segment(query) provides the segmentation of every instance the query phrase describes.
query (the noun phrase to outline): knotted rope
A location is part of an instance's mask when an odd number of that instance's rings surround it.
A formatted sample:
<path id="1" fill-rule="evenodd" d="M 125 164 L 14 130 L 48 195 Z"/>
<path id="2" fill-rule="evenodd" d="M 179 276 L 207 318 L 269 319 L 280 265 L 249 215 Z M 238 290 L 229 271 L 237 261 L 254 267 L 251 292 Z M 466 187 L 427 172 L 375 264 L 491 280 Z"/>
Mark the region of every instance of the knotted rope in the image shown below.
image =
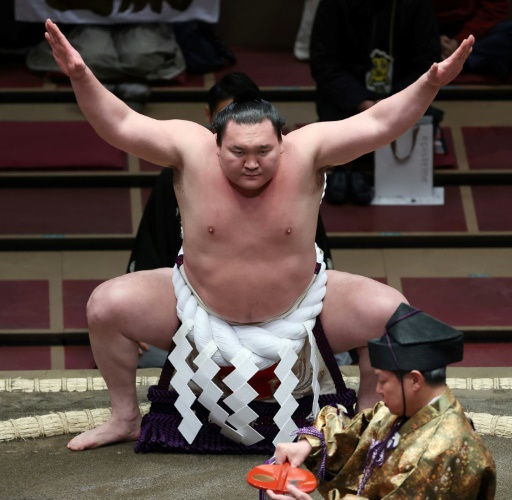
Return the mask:
<path id="1" fill-rule="evenodd" d="M 0 421 L 0 442 L 32 438 L 46 437 L 84 432 L 107 422 L 111 416 L 111 408 L 100 408 L 88 410 L 59 412 L 42 415 Z M 479 413 L 466 412 L 467 417 L 472 419 L 477 433 L 481 435 L 512 439 L 512 416 L 495 415 Z M 145 415 L 149 410 L 150 405 L 142 402 L 139 406 L 141 415 Z M 258 453 L 266 453 L 265 449 Z"/>
<path id="2" fill-rule="evenodd" d="M 76 411 L 58 412 L 47 414 L 0 421 L 0 442 L 14 440 L 42 437 L 48 437 L 66 434 L 80 433 L 97 427 L 108 421 L 111 417 L 111 408 L 100 408 L 98 409 L 88 409 Z M 139 405 L 139 409 L 142 416 L 146 414 L 149 410 L 150 404 L 144 403 Z"/>
<path id="3" fill-rule="evenodd" d="M 82 392 L 100 390 L 107 390 L 106 383 L 102 377 L 71 378 L 47 379 L 25 379 L 19 378 L 10 378 L 0 379 L 0 392 L 18 392 L 22 393 L 51 392 Z M 512 389 L 512 378 L 509 377 L 505 378 L 447 378 L 447 385 L 452 389 L 475 390 L 508 390 Z M 136 386 L 149 386 L 157 384 L 159 377 L 155 376 L 140 376 L 136 378 Z M 357 389 L 359 385 L 359 376 L 344 376 L 345 383 L 349 388 Z"/>
<path id="4" fill-rule="evenodd" d="M 0 392 L 8 392 L 35 393 L 40 392 L 44 393 L 63 392 L 81 392 L 105 390 L 107 389 L 106 383 L 102 377 L 82 377 L 84 378 L 34 379 L 25 379 L 19 378 L 9 379 L 0 379 Z M 152 376 L 138 376 L 136 379 L 136 386 L 150 386 L 158 383 L 158 377 Z"/>
<path id="5" fill-rule="evenodd" d="M 278 353 L 283 345 L 283 340 L 288 338 L 295 353 L 299 353 L 304 345 L 307 334 L 305 323 L 312 329 L 317 318 L 321 313 L 326 290 L 326 284 L 327 278 L 321 250 L 317 246 L 317 262 L 321 264 L 321 269 L 298 308 L 286 317 L 259 326 L 255 325 L 244 325 L 238 326 L 232 325 L 204 310 L 182 275 L 179 265 L 174 266 L 173 283 L 178 303 L 177 307 L 178 315 L 181 321 L 192 320 L 195 325 L 189 336 L 200 353 L 212 340 L 218 348 L 211 358 L 219 366 L 232 366 L 231 360 L 244 348 L 248 349 L 251 353 L 250 360 L 261 370 L 270 367 L 280 360 Z"/>

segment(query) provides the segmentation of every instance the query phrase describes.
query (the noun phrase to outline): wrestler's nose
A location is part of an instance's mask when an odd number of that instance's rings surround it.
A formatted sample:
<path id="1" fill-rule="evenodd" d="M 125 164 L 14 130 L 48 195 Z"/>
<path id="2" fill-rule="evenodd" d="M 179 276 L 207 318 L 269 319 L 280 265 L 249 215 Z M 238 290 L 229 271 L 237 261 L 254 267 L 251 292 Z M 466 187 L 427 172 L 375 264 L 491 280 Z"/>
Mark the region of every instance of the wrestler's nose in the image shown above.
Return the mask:
<path id="1" fill-rule="evenodd" d="M 258 160 L 257 162 L 256 158 L 247 158 L 244 166 L 249 170 L 255 170 L 259 167 Z"/>

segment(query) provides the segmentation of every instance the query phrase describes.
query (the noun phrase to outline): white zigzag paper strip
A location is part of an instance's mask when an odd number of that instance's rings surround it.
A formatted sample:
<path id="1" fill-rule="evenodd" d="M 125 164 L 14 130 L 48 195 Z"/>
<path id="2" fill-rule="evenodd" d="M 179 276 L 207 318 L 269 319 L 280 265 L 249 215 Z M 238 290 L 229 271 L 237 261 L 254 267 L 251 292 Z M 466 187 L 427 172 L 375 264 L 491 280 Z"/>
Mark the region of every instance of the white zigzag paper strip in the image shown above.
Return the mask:
<path id="1" fill-rule="evenodd" d="M 171 380 L 171 384 L 179 395 L 176 401 L 175 406 L 183 418 L 178 428 L 180 432 L 190 445 L 202 426 L 200 421 L 192 410 L 191 407 L 196 398 L 194 394 L 189 387 L 188 383 L 193 376 L 193 372 L 186 362 L 186 359 L 192 350 L 192 347 L 185 337 L 191 330 L 193 326 L 193 322 L 185 321 L 173 338 L 176 346 L 169 356 L 170 361 L 176 369 L 176 373 Z"/>

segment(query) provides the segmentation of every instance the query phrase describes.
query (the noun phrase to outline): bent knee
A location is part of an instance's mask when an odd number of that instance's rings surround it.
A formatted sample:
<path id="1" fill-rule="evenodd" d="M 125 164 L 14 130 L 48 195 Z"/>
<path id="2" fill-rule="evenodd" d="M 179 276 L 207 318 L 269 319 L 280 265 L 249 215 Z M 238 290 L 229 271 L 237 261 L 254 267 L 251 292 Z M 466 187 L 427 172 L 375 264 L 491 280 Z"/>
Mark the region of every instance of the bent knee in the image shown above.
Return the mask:
<path id="1" fill-rule="evenodd" d="M 87 303 L 86 311 L 88 324 L 92 325 L 100 323 L 107 323 L 114 319 L 123 315 L 132 308 L 132 303 L 131 295 L 123 285 L 122 281 L 117 278 L 103 283 L 94 289 Z"/>
<path id="2" fill-rule="evenodd" d="M 380 305 L 382 314 L 387 320 L 393 315 L 396 310 L 402 303 L 409 304 L 409 302 L 403 294 L 403 293 L 396 289 L 388 286 L 388 293 L 382 296 Z"/>

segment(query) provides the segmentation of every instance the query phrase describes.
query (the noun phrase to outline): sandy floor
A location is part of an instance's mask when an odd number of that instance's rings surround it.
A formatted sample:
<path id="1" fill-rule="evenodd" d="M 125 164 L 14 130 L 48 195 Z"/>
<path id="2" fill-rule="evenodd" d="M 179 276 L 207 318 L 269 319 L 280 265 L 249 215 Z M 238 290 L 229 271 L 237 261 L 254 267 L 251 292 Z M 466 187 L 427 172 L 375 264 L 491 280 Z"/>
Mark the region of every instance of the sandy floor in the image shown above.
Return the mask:
<path id="1" fill-rule="evenodd" d="M 246 484 L 245 477 L 248 471 L 268 458 L 264 456 L 228 456 L 177 454 L 135 454 L 132 443 L 123 443 L 81 453 L 69 451 L 65 446 L 70 436 L 50 437 L 0 443 L 1 499 L 126 499 L 130 498 L 187 500 L 193 498 L 218 499 L 234 499 L 257 498 L 257 492 Z M 107 391 L 90 391 L 79 393 L 14 393 L 0 392 L 0 421 L 27 416 L 41 415 L 54 411 L 65 411 L 109 407 Z M 496 390 L 454 390 L 457 396 L 467 411 L 497 415 L 512 415 L 512 391 Z M 484 436 L 497 462 L 498 484 L 497 499 L 509 500 L 512 489 L 512 443 L 511 439 Z M 461 369 L 450 373 L 448 377 L 480 377 L 483 372 L 476 369 Z M 501 369 L 500 374 L 485 372 L 485 376 L 510 376 L 511 369 Z M 139 401 L 146 402 L 147 387 L 140 387 Z M 45 372 L 48 378 L 62 377 L 62 373 Z M 0 378 L 9 378 L 13 374 L 0 373 Z"/>

